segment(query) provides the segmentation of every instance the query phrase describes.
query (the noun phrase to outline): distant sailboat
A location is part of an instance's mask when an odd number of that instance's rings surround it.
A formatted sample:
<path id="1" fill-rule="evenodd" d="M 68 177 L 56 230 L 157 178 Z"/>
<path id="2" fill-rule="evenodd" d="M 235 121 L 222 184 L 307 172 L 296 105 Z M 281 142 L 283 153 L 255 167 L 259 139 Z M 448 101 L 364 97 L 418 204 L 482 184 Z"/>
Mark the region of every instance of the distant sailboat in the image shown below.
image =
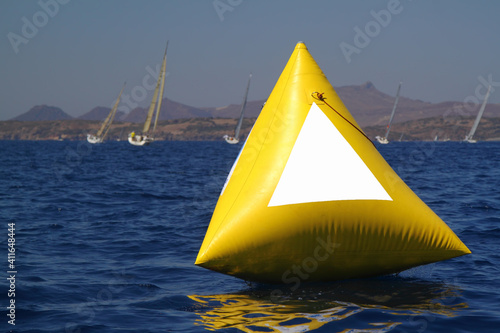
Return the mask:
<path id="1" fill-rule="evenodd" d="M 88 142 L 93 144 L 102 143 L 104 139 L 110 128 L 115 116 L 117 110 L 121 95 L 125 86 L 125 82 L 114 105 L 107 117 L 102 124 L 96 135 L 91 134 L 87 134 L 87 140 Z"/>
<path id="2" fill-rule="evenodd" d="M 393 119 L 395 113 L 399 98 L 399 94 L 401 86 L 402 83 L 400 82 L 398 87 L 395 101 L 391 115 L 389 122 L 387 126 L 387 130 L 384 137 L 377 136 L 375 137 L 378 142 L 382 144 L 389 144 L 388 137 Z"/>
<path id="3" fill-rule="evenodd" d="M 161 104 L 163 97 L 164 89 L 164 85 L 166 70 L 166 53 L 167 55 L 168 41 L 167 44 L 164 55 L 161 69 L 153 96 L 153 98 L 148 111 L 146 120 L 144 124 L 143 129 L 141 134 L 136 134 L 135 132 L 131 132 L 128 137 L 128 141 L 133 145 L 138 146 L 142 146 L 150 144 L 154 139 L 154 134 L 158 120 L 160 111 Z M 151 131 L 151 124 L 153 116 L 156 112 L 154 124 Z"/>
<path id="4" fill-rule="evenodd" d="M 472 128 L 471 129 L 468 135 L 467 134 L 464 140 L 464 141 L 470 143 L 475 143 L 478 141 L 474 139 L 473 138 L 473 137 L 478 126 L 485 109 L 486 105 L 490 92 L 491 86 L 489 86 L 482 105 L 479 111 Z"/>
<path id="5" fill-rule="evenodd" d="M 226 140 L 227 143 L 232 144 L 237 144 L 239 141 L 239 135 L 242 124 L 245 109 L 247 101 L 247 99 L 250 83 L 252 76 L 252 74 L 250 74 L 247 85 L 246 90 L 241 109 L 240 113 L 240 117 L 236 127 L 235 130 L 234 135 L 233 137 L 226 135 L 225 134 L 223 138 Z"/>
<path id="6" fill-rule="evenodd" d="M 401 132 L 401 135 L 398 141 L 401 142 L 404 135 L 404 131 L 402 134 Z"/>

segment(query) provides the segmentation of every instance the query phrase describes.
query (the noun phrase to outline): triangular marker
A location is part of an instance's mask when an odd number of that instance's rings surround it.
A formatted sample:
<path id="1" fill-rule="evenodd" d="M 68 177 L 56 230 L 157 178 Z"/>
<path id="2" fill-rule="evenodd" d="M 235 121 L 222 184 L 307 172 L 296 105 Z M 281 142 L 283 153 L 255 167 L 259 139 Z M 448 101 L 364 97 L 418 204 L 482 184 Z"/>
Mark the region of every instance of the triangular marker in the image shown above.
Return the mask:
<path id="1" fill-rule="evenodd" d="M 269 203 L 268 207 L 292 204 L 340 200 L 392 200 L 385 190 L 352 147 L 323 112 L 313 103 L 296 141 L 277 186 Z"/>
<path id="2" fill-rule="evenodd" d="M 216 271 L 245 279 L 263 282 L 294 283 L 307 277 L 307 281 L 327 281 L 390 274 L 420 265 L 448 259 L 471 252 L 444 222 L 405 184 L 384 159 L 363 132 L 343 103 L 303 43 L 298 43 L 253 127 L 230 173 L 218 200 L 195 264 Z"/>

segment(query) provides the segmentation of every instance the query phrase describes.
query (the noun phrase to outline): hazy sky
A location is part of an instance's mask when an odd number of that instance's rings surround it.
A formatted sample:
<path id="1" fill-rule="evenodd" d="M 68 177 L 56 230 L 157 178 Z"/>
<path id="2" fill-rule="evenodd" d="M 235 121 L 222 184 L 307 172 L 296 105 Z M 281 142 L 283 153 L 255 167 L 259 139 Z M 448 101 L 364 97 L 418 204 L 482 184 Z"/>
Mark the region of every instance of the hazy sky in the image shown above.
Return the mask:
<path id="1" fill-rule="evenodd" d="M 28 111 L 34 105 L 45 104 L 59 107 L 72 116 L 79 116 L 96 106 L 111 106 L 125 80 L 129 104 L 120 104 L 123 110 L 136 104 L 144 106 L 149 104 L 156 73 L 164 52 L 165 44 L 169 40 L 165 96 L 175 101 L 198 107 L 241 103 L 249 72 L 254 73 L 248 100 L 267 98 L 298 41 L 303 41 L 334 87 L 372 81 L 379 90 L 394 96 L 399 81 L 403 81 L 401 95 L 430 102 L 453 101 L 470 101 L 485 94 L 484 81 L 492 81 L 494 89 L 489 101 L 500 104 L 500 1 L 468 1 L 384 0 L 380 1 L 248 0 L 40 0 L 34 1 L 1 0 L 0 5 L 0 120 L 6 120 Z"/>

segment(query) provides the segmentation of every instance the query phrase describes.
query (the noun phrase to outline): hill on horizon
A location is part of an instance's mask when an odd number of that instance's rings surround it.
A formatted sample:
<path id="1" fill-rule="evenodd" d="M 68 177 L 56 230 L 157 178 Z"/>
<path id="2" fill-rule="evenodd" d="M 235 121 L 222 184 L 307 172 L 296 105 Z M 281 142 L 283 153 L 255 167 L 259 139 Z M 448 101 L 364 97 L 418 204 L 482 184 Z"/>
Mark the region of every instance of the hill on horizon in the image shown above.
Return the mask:
<path id="1" fill-rule="evenodd" d="M 182 119 L 191 118 L 195 118 L 214 117 L 210 113 L 204 110 L 176 102 L 167 98 L 163 98 L 161 106 L 159 120 Z M 135 109 L 131 110 L 128 114 L 124 114 L 121 118 L 117 118 L 121 121 L 128 122 L 140 123 L 145 121 L 148 109 L 149 108 L 136 107 Z"/>
<path id="2" fill-rule="evenodd" d="M 111 111 L 111 108 L 107 107 L 99 107 L 99 106 L 94 108 L 88 112 L 78 117 L 76 119 L 101 121 L 103 120 L 108 116 L 110 111 Z M 119 119 L 125 115 L 125 113 L 121 111 L 118 110 L 115 115 L 115 119 Z"/>
<path id="3" fill-rule="evenodd" d="M 66 113 L 61 109 L 57 107 L 44 105 L 38 105 L 33 107 L 25 113 L 11 119 L 15 121 L 43 121 L 64 120 L 73 119 L 73 117 Z"/>
<path id="4" fill-rule="evenodd" d="M 374 126 L 387 125 L 395 98 L 380 91 L 369 81 L 359 85 L 344 86 L 335 88 L 337 93 L 360 126 Z M 404 84 L 393 123 L 400 123 L 413 120 L 436 117 L 461 116 L 475 116 L 479 110 L 480 104 L 472 108 L 467 103 L 450 101 L 437 103 L 426 102 L 409 98 L 404 96 Z M 162 103 L 159 120 L 198 118 L 239 118 L 241 104 L 235 104 L 219 107 L 194 107 L 165 98 Z M 10 120 L 30 121 L 47 120 L 57 120 L 74 119 L 58 107 L 39 105 L 33 107 L 27 112 Z M 147 108 L 138 107 L 126 114 L 119 111 L 116 116 L 116 121 L 142 123 L 146 119 Z M 109 112 L 110 108 L 99 106 L 76 118 L 84 120 L 104 120 Z M 259 115 L 265 100 L 248 101 L 245 112 L 245 118 L 255 118 Z M 500 117 L 500 104 L 488 104 L 482 117 Z"/>

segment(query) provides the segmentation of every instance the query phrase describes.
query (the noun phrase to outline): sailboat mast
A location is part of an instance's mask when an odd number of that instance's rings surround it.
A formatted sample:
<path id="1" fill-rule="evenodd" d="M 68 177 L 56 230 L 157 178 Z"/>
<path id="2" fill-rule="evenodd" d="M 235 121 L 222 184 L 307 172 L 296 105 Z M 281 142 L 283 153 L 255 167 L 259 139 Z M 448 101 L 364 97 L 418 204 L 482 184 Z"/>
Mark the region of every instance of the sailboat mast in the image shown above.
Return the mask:
<path id="1" fill-rule="evenodd" d="M 158 101 L 156 110 L 155 123 L 154 121 L 153 134 L 155 131 L 156 127 L 159 117 L 160 109 L 163 97 L 164 91 L 164 85 L 166 73 L 166 57 L 168 46 L 168 40 L 167 42 L 163 59 L 163 61 L 160 75 L 161 77 L 161 82 Z"/>
<path id="2" fill-rule="evenodd" d="M 466 140 L 468 140 L 472 139 L 473 135 L 474 135 L 476 130 L 478 126 L 485 109 L 486 104 L 489 97 L 491 86 L 491 84 L 488 88 L 488 89 L 481 107 L 476 118 L 472 128 L 466 138 Z"/>
<path id="3" fill-rule="evenodd" d="M 108 124 L 110 118 L 112 113 L 112 109 L 102 124 L 100 128 L 96 134 L 96 137 L 100 137 L 105 129 L 107 124 Z"/>
<path id="4" fill-rule="evenodd" d="M 154 113 L 158 97 L 159 88 L 161 83 L 161 72 L 158 77 L 157 83 L 155 89 L 151 103 L 148 111 L 146 120 L 144 124 L 142 132 L 145 134 L 149 131 L 153 114 Z"/>
<path id="5" fill-rule="evenodd" d="M 389 122 L 387 126 L 387 130 L 385 134 L 385 138 L 387 139 L 389 134 L 392 122 L 396 109 L 398 103 L 400 90 L 402 82 L 400 82 L 398 86 L 395 102 L 393 108 Z"/>
<path id="6" fill-rule="evenodd" d="M 239 138 L 239 135 L 242 124 L 244 113 L 246 106 L 250 83 L 252 76 L 250 73 L 247 85 L 245 94 L 240 112 L 240 117 L 235 130 L 234 138 L 237 139 Z"/>
<path id="7" fill-rule="evenodd" d="M 109 130 L 109 127 L 112 122 L 114 117 L 114 113 L 115 113 L 123 90 L 125 86 L 125 82 L 113 107 L 104 121 L 96 135 L 97 137 L 101 137 L 101 136 L 106 128 L 107 126 Z M 104 135 L 102 138 L 104 138 L 105 134 Z"/>
<path id="8" fill-rule="evenodd" d="M 101 139 L 102 141 L 104 138 L 107 134 L 110 128 L 116 114 L 119 103 L 121 96 L 126 84 L 126 82 L 125 82 L 114 105 L 110 113 L 110 119 L 105 132 L 104 133 Z M 109 119 L 109 116 L 108 117 Z"/>

